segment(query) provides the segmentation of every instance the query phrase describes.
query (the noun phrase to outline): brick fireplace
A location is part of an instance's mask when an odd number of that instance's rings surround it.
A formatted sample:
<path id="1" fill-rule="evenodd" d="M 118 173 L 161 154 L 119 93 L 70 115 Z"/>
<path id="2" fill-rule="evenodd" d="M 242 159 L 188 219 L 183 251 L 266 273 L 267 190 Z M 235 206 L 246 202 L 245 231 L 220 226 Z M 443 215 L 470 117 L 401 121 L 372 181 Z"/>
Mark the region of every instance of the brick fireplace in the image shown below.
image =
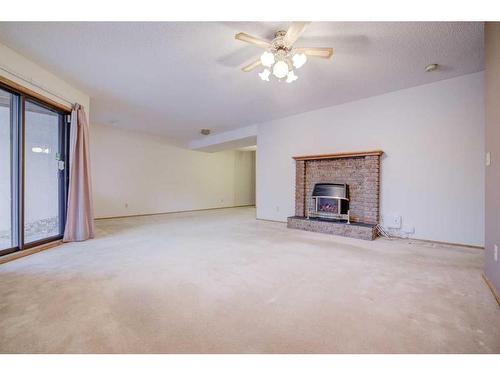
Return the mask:
<path id="1" fill-rule="evenodd" d="M 288 218 L 288 227 L 298 229 L 328 233 L 370 240 L 376 238 L 377 234 L 375 227 L 379 221 L 380 159 L 383 151 L 377 150 L 366 152 L 358 152 L 305 156 L 298 156 L 294 157 L 296 164 L 295 201 L 295 216 Z M 349 189 L 349 212 L 350 224 L 341 220 L 330 220 L 325 218 L 309 217 L 309 213 L 313 204 L 312 194 L 316 184 L 330 184 L 346 184 Z"/>

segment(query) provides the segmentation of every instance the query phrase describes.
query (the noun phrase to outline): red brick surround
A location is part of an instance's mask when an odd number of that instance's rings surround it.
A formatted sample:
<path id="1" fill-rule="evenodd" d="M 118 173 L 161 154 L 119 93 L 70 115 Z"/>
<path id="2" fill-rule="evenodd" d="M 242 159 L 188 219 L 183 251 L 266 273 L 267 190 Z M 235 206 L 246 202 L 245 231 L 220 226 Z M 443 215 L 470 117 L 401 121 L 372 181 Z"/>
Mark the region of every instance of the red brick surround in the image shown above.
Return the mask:
<path id="1" fill-rule="evenodd" d="M 349 184 L 351 221 L 378 225 L 379 218 L 380 159 L 383 151 L 369 151 L 371 152 L 348 153 L 295 157 L 296 163 L 296 174 L 295 215 L 301 217 L 306 217 L 306 206 L 311 196 L 315 183 L 344 183 Z"/>

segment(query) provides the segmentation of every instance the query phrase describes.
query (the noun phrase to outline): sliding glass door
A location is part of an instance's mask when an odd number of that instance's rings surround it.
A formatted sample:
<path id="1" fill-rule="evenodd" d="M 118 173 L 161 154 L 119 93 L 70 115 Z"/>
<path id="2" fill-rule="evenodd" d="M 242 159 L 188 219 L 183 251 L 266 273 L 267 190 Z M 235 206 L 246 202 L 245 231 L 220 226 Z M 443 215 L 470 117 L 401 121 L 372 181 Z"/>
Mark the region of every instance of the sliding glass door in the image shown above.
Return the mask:
<path id="1" fill-rule="evenodd" d="M 66 113 L 22 94 L 0 87 L 0 255 L 45 243 L 62 237 L 64 227 L 67 184 L 66 161 L 69 130 L 68 117 Z"/>
<path id="2" fill-rule="evenodd" d="M 63 153 L 60 135 L 63 115 L 26 99 L 24 107 L 24 143 L 25 147 L 24 160 L 24 243 L 31 243 L 62 235 L 61 201 L 60 196 L 64 179 L 62 157 Z"/>

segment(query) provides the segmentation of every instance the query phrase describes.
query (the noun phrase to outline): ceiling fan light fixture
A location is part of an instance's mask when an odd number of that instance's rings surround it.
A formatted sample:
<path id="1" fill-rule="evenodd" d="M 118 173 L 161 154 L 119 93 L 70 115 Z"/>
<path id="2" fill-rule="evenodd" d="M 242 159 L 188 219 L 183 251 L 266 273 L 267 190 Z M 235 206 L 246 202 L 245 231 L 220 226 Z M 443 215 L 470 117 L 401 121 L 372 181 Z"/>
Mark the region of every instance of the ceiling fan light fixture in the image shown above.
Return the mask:
<path id="1" fill-rule="evenodd" d="M 302 46 L 295 49 L 294 45 L 301 36 L 309 22 L 292 22 L 287 30 L 280 30 L 276 32 L 272 40 L 266 40 L 241 32 L 235 34 L 235 39 L 248 43 L 261 48 L 261 52 L 255 60 L 240 69 L 244 72 L 250 72 L 257 68 L 262 66 L 263 71 L 258 74 L 261 79 L 265 81 L 269 81 L 276 78 L 278 81 L 291 83 L 298 79 L 293 71 L 302 67 L 310 58 L 329 59 L 332 57 L 333 49 L 329 47 L 308 47 Z"/>
<path id="2" fill-rule="evenodd" d="M 290 70 L 287 76 L 286 82 L 289 83 L 293 82 L 298 79 L 298 78 L 297 74 L 296 76 L 293 70 Z"/>
<path id="3" fill-rule="evenodd" d="M 259 74 L 260 78 L 264 81 L 269 81 L 269 77 L 271 73 L 269 69 L 266 68 L 265 70 L 260 73 Z"/>
<path id="4" fill-rule="evenodd" d="M 260 59 L 263 66 L 270 67 L 275 63 L 275 59 L 274 54 L 268 51 L 266 51 L 261 55 Z"/>
<path id="5" fill-rule="evenodd" d="M 288 70 L 288 65 L 285 61 L 281 60 L 277 62 L 276 62 L 273 67 L 273 75 L 277 77 L 279 79 L 281 79 L 288 75 L 289 69 Z"/>
<path id="6" fill-rule="evenodd" d="M 297 69 L 298 69 L 303 66 L 306 62 L 307 60 L 307 56 L 303 53 L 297 53 L 292 56 L 293 66 Z"/>

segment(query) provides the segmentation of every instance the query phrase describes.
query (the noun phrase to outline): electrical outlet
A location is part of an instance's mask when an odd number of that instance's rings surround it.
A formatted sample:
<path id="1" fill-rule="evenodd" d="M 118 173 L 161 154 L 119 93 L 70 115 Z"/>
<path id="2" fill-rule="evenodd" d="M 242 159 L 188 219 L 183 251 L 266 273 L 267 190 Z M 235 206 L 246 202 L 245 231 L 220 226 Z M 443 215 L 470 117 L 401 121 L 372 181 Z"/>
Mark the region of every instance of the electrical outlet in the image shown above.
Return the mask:
<path id="1" fill-rule="evenodd" d="M 498 262 L 498 246 L 496 243 L 494 246 L 494 258 L 495 262 Z"/>
<path id="2" fill-rule="evenodd" d="M 125 208 L 128 208 L 128 203 L 126 203 L 124 204 Z"/>
<path id="3" fill-rule="evenodd" d="M 491 152 L 487 152 L 486 155 L 486 166 L 490 166 L 491 164 Z"/>

